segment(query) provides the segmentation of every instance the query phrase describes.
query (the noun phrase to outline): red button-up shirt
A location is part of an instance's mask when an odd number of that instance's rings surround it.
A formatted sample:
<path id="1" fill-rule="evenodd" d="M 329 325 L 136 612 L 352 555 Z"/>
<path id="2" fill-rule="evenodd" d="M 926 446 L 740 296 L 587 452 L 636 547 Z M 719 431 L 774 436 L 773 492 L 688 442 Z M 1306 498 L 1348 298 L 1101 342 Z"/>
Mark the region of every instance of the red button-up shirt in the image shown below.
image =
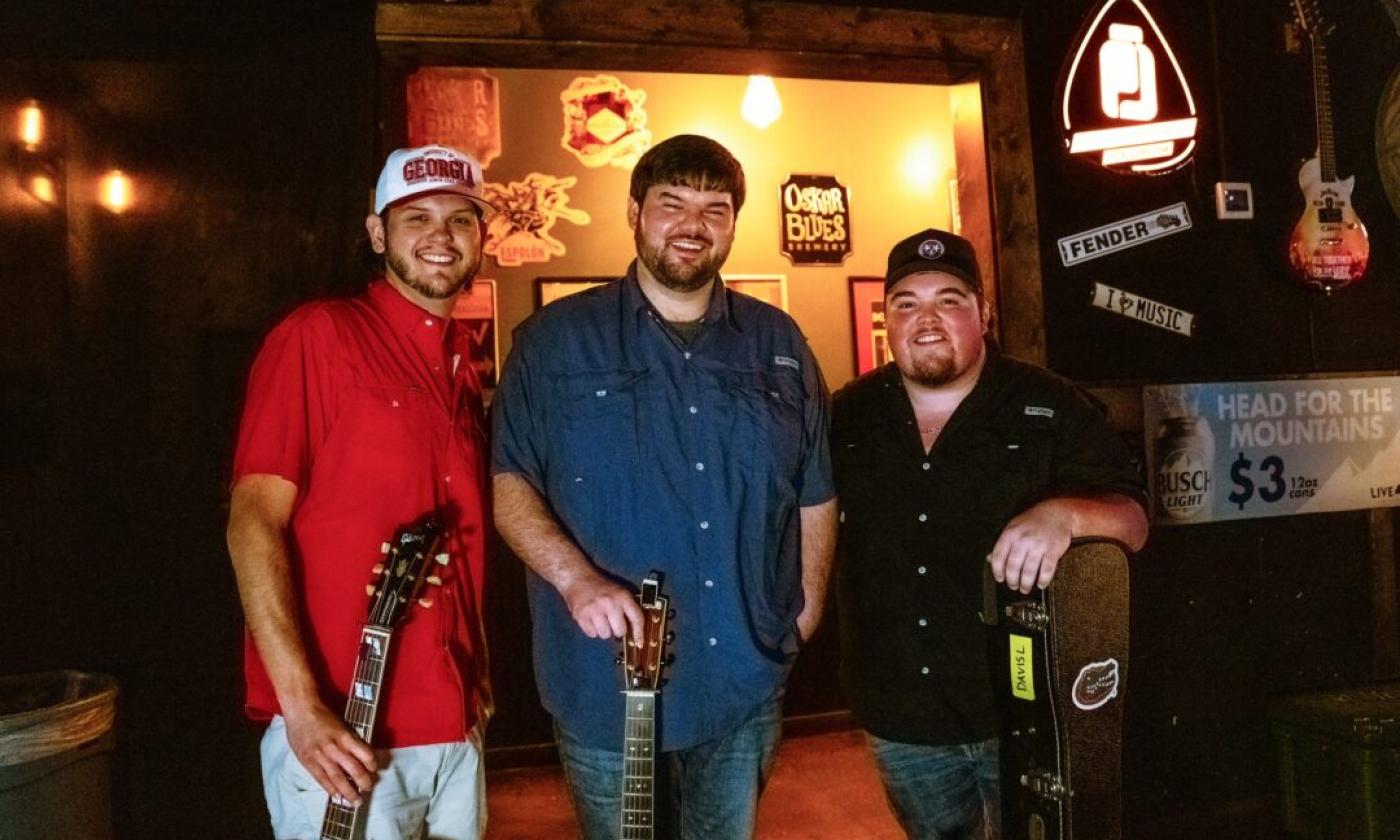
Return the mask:
<path id="1" fill-rule="evenodd" d="M 468 337 L 451 322 L 416 306 L 381 278 L 356 298 L 313 302 L 296 310 L 269 334 L 252 369 L 234 462 L 234 479 L 251 474 L 276 474 L 296 484 L 298 493 L 289 529 L 295 592 L 310 666 L 331 709 L 343 708 L 370 602 L 365 593 L 382 546 L 398 527 L 433 509 L 444 512 L 450 563 L 436 568 L 444 584 L 425 593 L 435 599 L 431 608 L 411 605 L 391 644 L 374 742 L 376 746 L 397 747 L 462 740 L 490 702 L 481 616 L 485 550 L 484 437 L 479 383 L 467 357 Z M 246 712 L 262 721 L 281 711 L 271 683 L 250 637 L 245 640 Z"/>

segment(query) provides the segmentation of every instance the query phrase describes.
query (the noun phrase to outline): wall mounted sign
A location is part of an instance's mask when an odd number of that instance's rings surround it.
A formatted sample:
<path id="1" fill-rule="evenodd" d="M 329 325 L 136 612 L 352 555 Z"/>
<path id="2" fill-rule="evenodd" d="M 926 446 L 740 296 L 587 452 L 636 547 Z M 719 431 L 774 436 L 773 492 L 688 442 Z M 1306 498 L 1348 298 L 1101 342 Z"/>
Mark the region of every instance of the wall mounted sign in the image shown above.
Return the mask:
<path id="1" fill-rule="evenodd" d="M 812 266 L 825 265 L 840 266 L 851 254 L 851 225 L 848 190 L 831 175 L 815 175 L 793 174 L 780 186 L 781 238 L 781 252 L 792 264 Z"/>
<path id="2" fill-rule="evenodd" d="M 616 278 L 591 277 L 585 278 L 546 278 L 542 277 L 536 279 L 536 307 L 542 307 L 567 296 L 614 281 Z"/>
<path id="3" fill-rule="evenodd" d="M 470 362 L 475 369 L 484 388 L 496 388 L 497 383 L 499 351 L 497 329 L 496 282 L 491 279 L 476 279 L 457 296 L 452 315 L 459 328 L 467 331 L 470 344 Z"/>
<path id="4" fill-rule="evenodd" d="M 734 291 L 751 296 L 768 303 L 786 312 L 788 311 L 787 285 L 785 275 L 725 275 L 723 279 L 726 287 Z"/>
<path id="5" fill-rule="evenodd" d="M 1139 245 L 1149 241 L 1192 228 L 1191 220 L 1185 203 L 1178 203 L 1059 239 L 1057 243 L 1062 262 L 1067 267 Z"/>
<path id="6" fill-rule="evenodd" d="M 1115 173 L 1164 174 L 1186 165 L 1195 150 L 1198 121 L 1195 100 L 1174 52 L 1142 0 L 1105 0 L 1086 22 L 1071 51 L 1058 88 L 1061 135 L 1068 153 L 1094 162 Z"/>
<path id="7" fill-rule="evenodd" d="M 852 327 L 856 376 L 861 375 L 882 366 L 893 359 L 888 345 L 884 305 L 884 277 L 850 277 L 850 288 Z"/>
<path id="8" fill-rule="evenodd" d="M 651 145 L 651 132 L 646 128 L 647 116 L 643 107 L 646 97 L 645 91 L 629 88 L 615 76 L 601 75 L 575 78 L 560 95 L 563 108 L 564 132 L 561 141 L 562 147 L 576 156 L 586 167 L 597 168 L 610 165 L 629 169 Z"/>
<path id="9" fill-rule="evenodd" d="M 527 175 L 525 179 L 504 184 L 489 182 L 484 185 L 487 198 L 500 210 L 488 220 L 484 253 L 495 257 L 499 266 L 506 267 L 542 262 L 567 253 L 566 245 L 549 233 L 560 218 L 576 225 L 588 225 L 592 219 L 586 211 L 569 207 L 567 190 L 576 185 L 576 176 L 559 177 L 535 172 Z"/>
<path id="10" fill-rule="evenodd" d="M 1400 506 L 1400 376 L 1157 386 L 1144 387 L 1144 424 L 1152 487 L 1154 524 L 1178 524 Z"/>
<path id="11" fill-rule="evenodd" d="M 1193 332 L 1196 315 L 1147 298 L 1099 283 L 1094 283 L 1091 305 L 1116 314 L 1189 337 Z"/>
<path id="12" fill-rule="evenodd" d="M 484 170 L 502 151 L 500 128 L 500 87 L 497 79 L 482 69 L 472 68 L 424 67 L 411 74 L 407 80 L 407 115 L 408 145 L 412 147 L 431 144 L 439 144 L 465 151 L 477 159 Z"/>

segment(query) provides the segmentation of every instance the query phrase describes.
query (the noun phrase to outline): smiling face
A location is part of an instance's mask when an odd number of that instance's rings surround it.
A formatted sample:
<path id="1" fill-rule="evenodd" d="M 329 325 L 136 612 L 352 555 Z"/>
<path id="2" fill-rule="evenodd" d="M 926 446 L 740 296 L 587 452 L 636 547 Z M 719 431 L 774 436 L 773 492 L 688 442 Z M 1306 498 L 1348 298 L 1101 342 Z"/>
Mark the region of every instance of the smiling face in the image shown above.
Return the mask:
<path id="1" fill-rule="evenodd" d="M 731 193 L 691 189 L 684 186 L 657 184 L 648 189 L 640 205 L 629 198 L 628 214 L 640 263 L 661 285 L 678 292 L 691 292 L 707 286 L 718 274 L 730 251 L 734 239 L 736 214 Z"/>
<path id="2" fill-rule="evenodd" d="M 981 299 L 966 282 L 950 274 L 935 271 L 914 273 L 900 279 L 886 294 L 885 307 L 887 336 L 896 365 L 905 379 L 930 388 L 936 388 L 977 375 L 984 352 L 983 338 L 987 331 L 985 314 Z"/>
<path id="3" fill-rule="evenodd" d="M 385 255 L 387 280 L 408 298 L 430 309 L 437 309 L 432 303 L 450 300 L 475 274 L 481 262 L 482 228 L 478 211 L 469 199 L 448 193 L 413 198 L 386 210 L 385 219 L 372 214 L 366 221 L 372 250 Z"/>

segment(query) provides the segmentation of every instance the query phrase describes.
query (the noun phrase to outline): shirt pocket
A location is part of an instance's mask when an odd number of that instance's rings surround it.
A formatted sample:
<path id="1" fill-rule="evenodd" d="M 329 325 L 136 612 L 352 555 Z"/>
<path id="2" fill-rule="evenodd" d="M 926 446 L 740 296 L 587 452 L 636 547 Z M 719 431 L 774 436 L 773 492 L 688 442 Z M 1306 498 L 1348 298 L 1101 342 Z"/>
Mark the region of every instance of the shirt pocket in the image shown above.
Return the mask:
<path id="1" fill-rule="evenodd" d="M 730 439 L 737 460 L 751 470 L 791 482 L 796 481 L 804 446 L 802 386 L 796 376 L 760 370 L 732 370 L 717 372 L 715 376 L 722 404 L 728 408 L 731 419 Z"/>
<path id="2" fill-rule="evenodd" d="M 983 428 L 976 441 L 967 449 L 969 474 L 976 476 L 977 513 L 982 517 L 1003 522 L 1021 512 L 1037 501 L 1045 491 L 1048 483 L 1053 431 L 1047 427 L 1028 424 L 993 424 Z"/>
<path id="3" fill-rule="evenodd" d="M 550 441 L 551 461 L 559 467 L 549 469 L 554 498 L 564 507 L 559 512 L 574 525 L 589 529 L 612 516 L 631 515 L 630 482 L 640 464 L 641 425 L 645 416 L 642 404 L 646 391 L 647 371 L 638 369 L 613 369 L 566 373 L 557 379 L 557 392 L 563 397 L 559 424 Z"/>

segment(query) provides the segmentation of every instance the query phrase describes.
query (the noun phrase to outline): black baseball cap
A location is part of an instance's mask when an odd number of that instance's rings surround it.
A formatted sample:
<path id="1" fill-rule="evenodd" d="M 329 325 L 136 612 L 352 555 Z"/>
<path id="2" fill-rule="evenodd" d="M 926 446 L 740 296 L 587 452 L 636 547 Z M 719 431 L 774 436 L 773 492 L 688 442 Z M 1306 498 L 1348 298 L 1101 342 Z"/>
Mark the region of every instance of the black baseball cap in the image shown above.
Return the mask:
<path id="1" fill-rule="evenodd" d="M 947 232 L 930 228 L 903 239 L 892 248 L 889 254 L 885 282 L 886 292 L 903 277 L 920 272 L 944 272 L 959 278 L 980 294 L 982 290 L 980 271 L 973 246 L 966 238 Z"/>

